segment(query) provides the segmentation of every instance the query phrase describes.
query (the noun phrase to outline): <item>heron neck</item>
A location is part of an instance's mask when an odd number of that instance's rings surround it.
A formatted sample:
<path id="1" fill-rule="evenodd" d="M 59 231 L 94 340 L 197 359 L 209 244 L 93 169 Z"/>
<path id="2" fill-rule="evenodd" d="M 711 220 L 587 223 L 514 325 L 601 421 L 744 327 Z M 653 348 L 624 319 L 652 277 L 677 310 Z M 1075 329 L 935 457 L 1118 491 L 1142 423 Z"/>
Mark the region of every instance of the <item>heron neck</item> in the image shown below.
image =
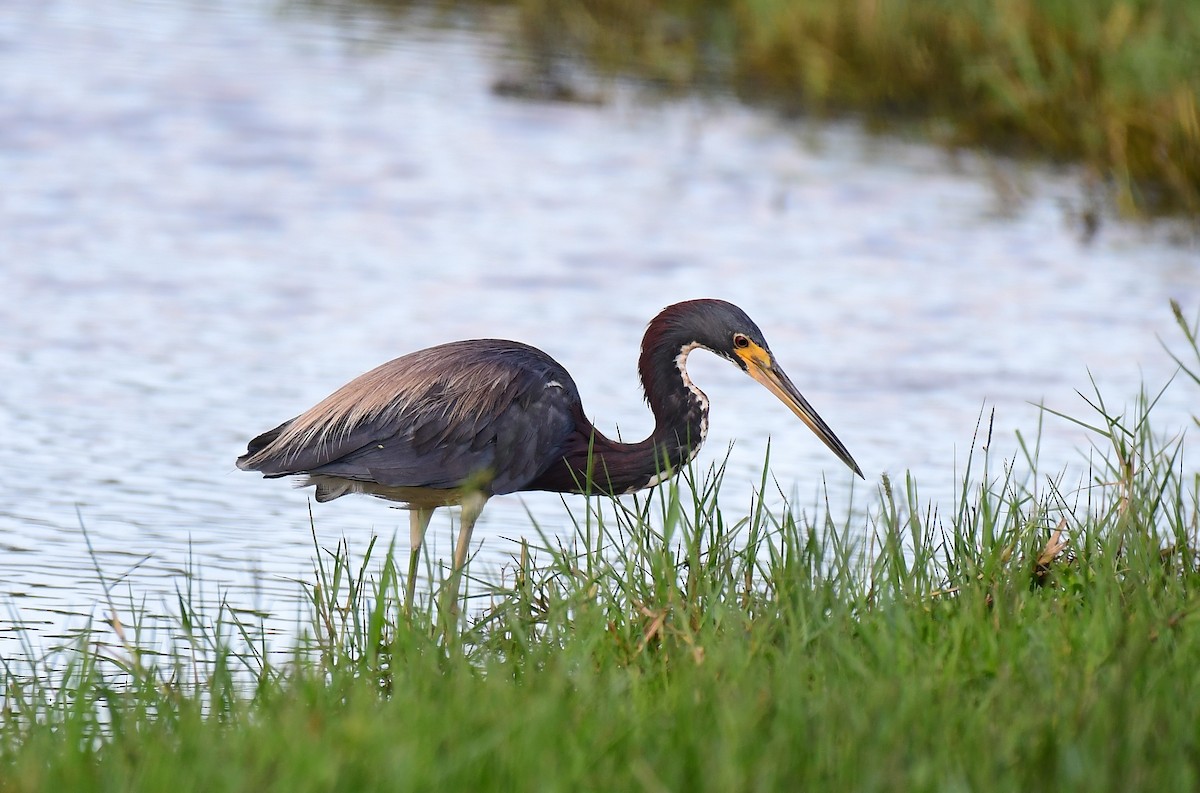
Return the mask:
<path id="1" fill-rule="evenodd" d="M 708 400 L 687 376 L 686 363 L 689 353 L 698 346 L 692 339 L 656 333 L 653 323 L 647 331 L 639 361 L 639 372 L 646 398 L 655 418 L 655 427 L 650 436 L 637 443 L 623 443 L 603 435 L 581 416 L 576 417 L 581 431 L 564 456 L 565 465 L 553 466 L 534 484 L 534 488 L 565 492 L 626 493 L 657 484 L 692 459 L 704 440 L 707 429 Z"/>
<path id="2" fill-rule="evenodd" d="M 648 450 L 653 458 L 646 469 L 660 474 L 665 460 L 672 469 L 691 460 L 704 442 L 708 427 L 708 398 L 690 379 L 686 366 L 689 354 L 702 345 L 691 339 L 668 335 L 652 336 L 652 327 L 647 332 L 639 362 L 639 372 L 646 400 L 655 417 L 655 429 L 643 444 L 653 448 Z"/>

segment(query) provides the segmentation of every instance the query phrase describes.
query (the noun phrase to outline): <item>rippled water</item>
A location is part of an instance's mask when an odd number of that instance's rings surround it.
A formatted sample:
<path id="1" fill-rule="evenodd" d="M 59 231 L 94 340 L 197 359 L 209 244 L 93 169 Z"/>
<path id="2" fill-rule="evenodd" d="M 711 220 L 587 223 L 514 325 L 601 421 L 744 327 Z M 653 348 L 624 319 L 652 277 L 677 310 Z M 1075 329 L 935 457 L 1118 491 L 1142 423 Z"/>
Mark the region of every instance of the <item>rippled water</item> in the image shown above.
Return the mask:
<path id="1" fill-rule="evenodd" d="M 788 123 L 724 100 L 650 101 L 629 85 L 608 85 L 603 105 L 543 104 L 500 98 L 489 86 L 521 65 L 505 44 L 503 11 L 462 24 L 417 14 L 395 19 L 247 2 L 48 2 L 0 5 L 0 329 L 0 534 L 5 637 L 23 620 L 48 644 L 90 615 L 102 597 L 79 524 L 82 519 L 103 570 L 151 611 L 171 602 L 183 570 L 198 568 L 211 596 L 290 618 L 313 555 L 305 493 L 234 470 L 247 438 L 308 406 L 351 377 L 402 352 L 456 338 L 500 335 L 540 345 L 571 369 L 600 428 L 640 438 L 650 429 L 633 364 L 644 323 L 664 304 L 701 295 L 730 298 L 757 319 L 781 362 L 861 463 L 870 483 L 912 469 L 930 500 L 947 499 L 981 411 L 996 408 L 999 451 L 1015 448 L 1010 429 L 1036 427 L 1035 401 L 1080 414 L 1090 373 L 1117 403 L 1172 371 L 1155 335 L 1174 338 L 1167 299 L 1200 306 L 1200 258 L 1194 245 L 1163 242 L 1164 231 L 1109 224 L 1087 245 L 1069 217 L 1080 196 L 1074 176 L 865 136 L 852 126 Z M 813 503 L 824 475 L 836 507 L 848 500 L 849 473 L 770 395 L 723 363 L 695 355 L 691 372 L 715 405 L 703 463 L 718 460 L 733 439 L 725 502 L 747 505 L 770 437 L 774 477 L 803 506 Z M 570 526 L 557 496 L 534 494 L 493 500 L 476 531 L 482 565 L 500 565 L 535 517 L 549 531 Z M 348 498 L 314 508 L 319 543 L 331 547 L 342 535 L 361 551 L 371 534 L 408 536 L 406 515 L 368 498 Z M 1049 421 L 1044 446 L 1049 465 L 1078 464 L 1083 435 L 1065 422 Z M 1181 427 L 1199 400 L 1194 389 L 1178 387 L 1160 405 L 1162 429 Z M 437 554 L 450 548 L 450 517 L 440 513 L 429 535 Z"/>

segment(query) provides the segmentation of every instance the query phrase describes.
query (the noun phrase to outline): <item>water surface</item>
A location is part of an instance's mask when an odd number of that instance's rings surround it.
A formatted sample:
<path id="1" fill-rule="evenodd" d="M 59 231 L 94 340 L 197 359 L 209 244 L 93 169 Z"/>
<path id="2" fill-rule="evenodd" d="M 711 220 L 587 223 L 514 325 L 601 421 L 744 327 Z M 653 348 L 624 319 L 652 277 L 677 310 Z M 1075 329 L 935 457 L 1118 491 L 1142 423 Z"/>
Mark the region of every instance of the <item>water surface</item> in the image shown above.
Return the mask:
<path id="1" fill-rule="evenodd" d="M 1127 402 L 1142 380 L 1158 386 L 1172 370 L 1157 337 L 1175 338 L 1167 300 L 1200 306 L 1198 250 L 1163 231 L 1109 223 L 1087 244 L 1072 217 L 1081 200 L 1076 176 L 864 135 L 852 125 L 785 121 L 720 98 L 658 101 L 629 84 L 602 85 L 603 105 L 535 103 L 497 97 L 490 86 L 522 65 L 506 43 L 504 11 L 461 21 L 420 12 L 399 19 L 251 2 L 8 3 L 0 8 L 0 433 L 0 538 L 6 637 L 20 619 L 48 646 L 104 605 L 79 524 L 84 523 L 102 569 L 151 611 L 169 607 L 187 569 L 199 570 L 209 597 L 291 618 L 313 554 L 306 493 L 234 469 L 247 438 L 299 412 L 353 376 L 403 352 L 460 337 L 509 337 L 541 346 L 570 368 L 599 427 L 638 439 L 651 429 L 633 369 L 643 325 L 662 305 L 709 295 L 737 302 L 757 320 L 784 366 L 868 474 L 855 499 L 865 509 L 881 474 L 913 471 L 930 501 L 948 500 L 981 412 L 996 410 L 997 453 L 1012 458 L 1012 428 L 1035 429 L 1038 402 L 1079 414 L 1092 376 L 1115 403 Z M 724 500 L 736 510 L 750 503 L 769 438 L 778 487 L 809 509 L 826 481 L 835 510 L 849 502 L 850 474 L 781 404 L 727 364 L 692 355 L 692 375 L 714 404 L 704 466 L 720 459 L 732 441 Z M 497 569 L 531 530 L 528 512 L 548 531 L 570 531 L 558 496 L 532 494 L 493 500 L 476 531 L 481 569 Z M 365 497 L 315 506 L 317 542 L 331 548 L 343 535 L 361 551 L 372 534 L 407 538 L 407 515 Z M 1086 437 L 1070 423 L 1049 421 L 1043 441 L 1048 471 L 1070 464 L 1078 481 Z M 1180 429 L 1200 398 L 1187 386 L 1171 390 L 1159 408 L 1163 430 Z M 442 510 L 430 531 L 435 554 L 450 549 L 451 517 Z"/>

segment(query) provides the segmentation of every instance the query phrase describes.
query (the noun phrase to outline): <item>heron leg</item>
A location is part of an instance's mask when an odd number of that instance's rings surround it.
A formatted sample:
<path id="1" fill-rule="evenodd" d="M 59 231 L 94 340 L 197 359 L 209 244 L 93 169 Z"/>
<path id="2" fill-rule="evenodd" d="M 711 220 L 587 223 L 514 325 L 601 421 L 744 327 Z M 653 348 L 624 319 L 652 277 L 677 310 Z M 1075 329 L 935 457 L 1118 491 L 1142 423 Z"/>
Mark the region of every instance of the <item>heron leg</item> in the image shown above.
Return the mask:
<path id="1" fill-rule="evenodd" d="M 460 528 L 455 551 L 452 571 L 450 579 L 447 583 L 446 596 L 447 614 L 458 615 L 458 592 L 461 575 L 468 555 L 473 528 L 487 501 L 488 497 L 484 493 L 476 491 L 466 495 L 462 501 L 461 510 Z"/>
<path id="2" fill-rule="evenodd" d="M 405 605 L 406 613 L 411 615 L 413 606 L 415 602 L 415 586 L 421 549 L 425 535 L 435 508 L 419 508 L 413 507 L 410 512 L 410 557 L 406 590 L 406 601 Z"/>

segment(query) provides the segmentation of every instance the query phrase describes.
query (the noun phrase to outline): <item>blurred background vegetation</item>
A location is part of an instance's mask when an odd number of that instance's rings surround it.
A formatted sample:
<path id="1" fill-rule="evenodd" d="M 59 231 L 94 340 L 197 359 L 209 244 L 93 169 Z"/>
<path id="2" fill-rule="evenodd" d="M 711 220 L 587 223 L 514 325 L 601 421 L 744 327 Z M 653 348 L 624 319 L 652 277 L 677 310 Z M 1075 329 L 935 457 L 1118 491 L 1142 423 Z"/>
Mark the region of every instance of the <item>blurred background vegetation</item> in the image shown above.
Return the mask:
<path id="1" fill-rule="evenodd" d="M 1006 154 L 1082 164 L 1088 180 L 1109 194 L 1123 214 L 1200 213 L 1200 2 L 1186 0 L 510 0 L 519 13 L 521 36 L 534 52 L 560 62 L 581 57 L 601 73 L 634 76 L 674 90 L 727 89 L 746 100 L 773 105 L 787 112 L 832 116 L 849 113 L 861 116 L 871 128 L 913 131 L 947 146 L 984 146 Z M 557 90 L 554 98 L 572 98 L 573 91 Z"/>

